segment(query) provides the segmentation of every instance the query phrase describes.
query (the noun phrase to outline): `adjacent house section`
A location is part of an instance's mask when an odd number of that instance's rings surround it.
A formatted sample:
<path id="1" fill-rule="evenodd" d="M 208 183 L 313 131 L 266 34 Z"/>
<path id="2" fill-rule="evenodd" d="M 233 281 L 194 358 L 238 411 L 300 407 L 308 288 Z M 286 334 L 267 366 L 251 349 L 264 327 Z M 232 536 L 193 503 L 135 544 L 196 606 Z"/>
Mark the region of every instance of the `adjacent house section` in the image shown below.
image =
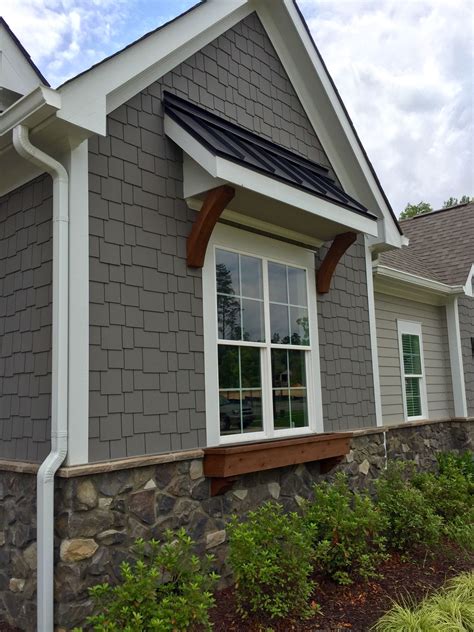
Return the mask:
<path id="1" fill-rule="evenodd" d="M 393 424 L 404 420 L 423 419 L 433 420 L 473 416 L 474 302 L 472 286 L 474 223 L 474 202 L 465 204 L 414 217 L 400 223 L 410 244 L 400 250 L 383 253 L 374 263 L 375 304 L 383 422 Z M 410 369 L 411 353 L 407 346 L 408 342 L 417 346 L 416 372 Z M 411 328 L 416 336 L 409 341 L 403 334 Z"/>

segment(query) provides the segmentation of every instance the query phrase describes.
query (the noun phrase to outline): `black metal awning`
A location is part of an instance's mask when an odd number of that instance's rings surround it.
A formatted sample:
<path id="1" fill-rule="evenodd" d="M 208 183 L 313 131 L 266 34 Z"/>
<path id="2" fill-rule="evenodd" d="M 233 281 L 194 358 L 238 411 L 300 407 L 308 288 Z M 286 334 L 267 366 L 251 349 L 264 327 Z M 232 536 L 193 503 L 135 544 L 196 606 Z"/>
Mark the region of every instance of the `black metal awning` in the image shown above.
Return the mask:
<path id="1" fill-rule="evenodd" d="M 376 219 L 364 206 L 343 191 L 331 176 L 327 168 L 304 158 L 280 146 L 257 135 L 171 93 L 165 91 L 163 101 L 165 113 L 202 145 L 213 154 L 303 190 L 316 196 L 365 216 L 370 219 Z"/>

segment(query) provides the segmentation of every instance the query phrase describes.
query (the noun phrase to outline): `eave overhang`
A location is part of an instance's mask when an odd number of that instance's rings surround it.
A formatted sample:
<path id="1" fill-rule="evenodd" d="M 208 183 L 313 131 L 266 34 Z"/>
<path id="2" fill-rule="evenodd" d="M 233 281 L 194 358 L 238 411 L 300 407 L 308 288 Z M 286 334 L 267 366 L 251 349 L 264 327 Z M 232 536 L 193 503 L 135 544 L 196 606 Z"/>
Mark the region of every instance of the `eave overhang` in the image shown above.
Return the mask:
<path id="1" fill-rule="evenodd" d="M 434 305 L 444 305 L 451 301 L 455 296 L 461 296 L 465 294 L 465 287 L 460 285 L 450 285 L 434 280 L 412 274 L 390 267 L 375 263 L 373 266 L 374 288 L 375 292 L 387 293 L 398 297 Z"/>
<path id="2" fill-rule="evenodd" d="M 237 214 L 323 241 L 331 240 L 343 232 L 351 231 L 377 236 L 377 218 L 369 213 L 363 206 L 342 191 L 327 175 L 324 168 L 304 160 L 277 146 L 273 148 L 262 139 L 258 139 L 258 145 L 252 146 L 252 134 L 244 129 L 227 131 L 213 121 L 198 121 L 200 108 L 192 105 L 193 115 L 197 116 L 195 127 L 183 121 L 165 99 L 165 132 L 184 152 L 183 166 L 184 198 L 195 206 L 197 200 L 203 200 L 207 191 L 229 183 L 234 188 L 235 194 L 226 209 Z M 221 147 L 212 146 L 198 130 L 201 123 Z M 206 118 L 220 119 L 206 112 Z M 277 168 L 270 170 L 277 162 Z M 241 134 L 234 138 L 231 134 Z"/>

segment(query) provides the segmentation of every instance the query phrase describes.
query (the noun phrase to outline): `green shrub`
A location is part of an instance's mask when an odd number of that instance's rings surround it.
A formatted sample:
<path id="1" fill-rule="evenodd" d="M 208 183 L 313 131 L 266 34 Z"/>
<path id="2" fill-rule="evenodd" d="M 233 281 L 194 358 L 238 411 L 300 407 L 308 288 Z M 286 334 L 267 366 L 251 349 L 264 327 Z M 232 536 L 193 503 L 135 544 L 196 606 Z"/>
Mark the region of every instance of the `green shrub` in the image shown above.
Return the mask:
<path id="1" fill-rule="evenodd" d="M 249 611 L 273 618 L 283 617 L 293 612 L 303 615 L 309 615 L 308 600 L 312 592 L 314 585 L 309 578 L 312 568 L 313 553 L 310 534 L 304 527 L 303 519 L 296 513 L 285 513 L 281 505 L 269 501 L 255 511 L 249 512 L 246 522 L 239 522 L 235 516 L 228 525 L 229 543 L 229 561 L 235 576 L 238 611 L 244 617 Z"/>
<path id="2" fill-rule="evenodd" d="M 372 630 L 376 632 L 466 632 L 474 630 L 474 572 L 463 574 L 447 583 L 445 587 L 417 605 L 397 604 L 378 621 Z"/>
<path id="3" fill-rule="evenodd" d="M 346 477 L 340 473 L 333 484 L 325 483 L 314 486 L 314 500 L 305 505 L 305 520 L 313 534 L 315 545 L 315 555 L 316 563 L 320 569 L 341 584 L 350 584 L 354 575 L 366 578 L 376 575 L 375 569 L 380 562 L 386 558 L 384 533 L 386 524 L 386 520 L 367 494 L 353 493 L 349 489 Z"/>
<path id="4" fill-rule="evenodd" d="M 158 631 L 163 632 L 178 632 L 196 629 L 211 629 L 208 612 L 214 604 L 214 598 L 211 591 L 219 577 L 208 570 L 213 560 L 212 556 L 207 556 L 203 562 L 192 552 L 193 542 L 182 528 L 175 534 L 170 531 L 166 531 L 166 538 L 163 544 L 153 540 L 147 543 L 142 540 L 137 540 L 135 546 L 138 556 L 136 563 L 123 562 L 120 567 L 122 580 L 118 585 L 100 584 L 90 589 L 90 594 L 99 612 L 86 620 L 89 626 L 97 632 L 115 632 L 119 630 L 130 632 Z"/>
<path id="5" fill-rule="evenodd" d="M 474 457 L 473 453 L 468 451 L 462 454 L 451 452 L 438 453 L 437 458 L 440 474 L 448 474 L 454 470 L 458 471 L 466 478 L 472 482 L 474 482 Z"/>
<path id="6" fill-rule="evenodd" d="M 442 534 L 443 519 L 435 513 L 429 503 L 425 501 L 423 494 L 410 480 L 413 469 L 412 463 L 392 462 L 376 483 L 376 487 L 379 507 L 387 521 L 386 535 L 388 544 L 393 548 L 403 551 L 407 551 L 420 545 L 430 548 L 438 542 Z"/>

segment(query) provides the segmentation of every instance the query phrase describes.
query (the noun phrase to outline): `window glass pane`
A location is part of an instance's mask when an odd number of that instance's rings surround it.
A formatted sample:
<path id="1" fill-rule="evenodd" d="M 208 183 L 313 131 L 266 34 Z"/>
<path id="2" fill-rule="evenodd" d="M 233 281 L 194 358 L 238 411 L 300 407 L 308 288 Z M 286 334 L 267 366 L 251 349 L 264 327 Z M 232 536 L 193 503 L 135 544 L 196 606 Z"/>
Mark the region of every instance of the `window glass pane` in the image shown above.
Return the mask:
<path id="1" fill-rule="evenodd" d="M 241 339 L 241 312 L 240 299 L 230 296 L 218 295 L 217 300 L 218 333 L 220 339 L 231 340 L 237 340 Z"/>
<path id="2" fill-rule="evenodd" d="M 241 410 L 240 391 L 221 391 L 219 395 L 220 417 L 220 423 L 221 435 L 226 434 L 240 433 L 242 425 L 241 422 Z"/>
<path id="3" fill-rule="evenodd" d="M 420 341 L 419 336 L 410 334 L 402 334 L 402 348 L 405 374 L 421 374 L 422 372 L 421 362 Z"/>
<path id="4" fill-rule="evenodd" d="M 216 252 L 216 272 L 217 292 L 229 295 L 240 295 L 239 266 L 239 255 L 234 253 L 218 249 Z"/>
<path id="5" fill-rule="evenodd" d="M 263 342 L 264 340 L 264 326 L 263 303 L 264 302 L 250 299 L 242 299 L 242 339 L 246 341 Z"/>
<path id="6" fill-rule="evenodd" d="M 243 432 L 249 432 L 262 431 L 263 427 L 262 404 L 261 390 L 249 390 L 247 391 L 221 391 L 219 400 L 220 410 L 220 421 L 221 435 L 239 434 Z"/>
<path id="7" fill-rule="evenodd" d="M 219 382 L 219 389 L 240 389 L 239 366 L 239 348 L 231 346 L 219 345 L 218 350 Z"/>
<path id="8" fill-rule="evenodd" d="M 301 351 L 295 351 L 291 350 L 288 352 L 289 358 L 290 387 L 302 387 L 306 386 L 306 373 L 305 352 Z"/>
<path id="9" fill-rule="evenodd" d="M 309 426 L 307 404 L 306 389 L 300 388 L 290 389 L 290 400 L 291 422 L 291 427 L 295 427 L 297 428 Z"/>
<path id="10" fill-rule="evenodd" d="M 289 335 L 289 322 L 288 307 L 285 305 L 271 304 L 270 309 L 271 343 L 288 344 L 290 340 Z"/>
<path id="11" fill-rule="evenodd" d="M 271 262 L 270 262 L 268 264 L 269 290 L 269 295 L 270 301 L 273 301 L 288 304 L 287 282 L 286 267 L 287 266 Z"/>
<path id="12" fill-rule="evenodd" d="M 307 306 L 306 276 L 306 271 L 298 268 L 288 267 L 288 277 L 289 299 L 291 305 Z"/>
<path id="13" fill-rule="evenodd" d="M 290 307 L 290 320 L 291 340 L 291 344 L 298 345 L 309 345 L 309 329 L 308 312 L 307 308 L 301 307 Z"/>
<path id="14" fill-rule="evenodd" d="M 241 379 L 243 388 L 251 388 L 253 389 L 261 387 L 261 368 L 260 361 L 261 353 L 259 348 L 245 347 L 240 347 L 241 361 Z"/>
<path id="15" fill-rule="evenodd" d="M 242 289 L 242 296 L 250 298 L 263 299 L 262 267 L 262 263 L 260 259 L 252 257 L 241 255 L 240 260 L 241 283 Z"/>
<path id="16" fill-rule="evenodd" d="M 273 401 L 274 423 L 275 429 L 291 428 L 291 418 L 290 413 L 288 389 L 273 389 Z"/>
<path id="17" fill-rule="evenodd" d="M 405 378 L 406 393 L 407 415 L 409 417 L 421 416 L 422 412 L 421 398 L 420 385 L 420 378 Z"/>
<path id="18" fill-rule="evenodd" d="M 271 353 L 272 367 L 272 384 L 274 388 L 281 387 L 288 387 L 288 354 L 287 350 L 273 349 Z"/>

